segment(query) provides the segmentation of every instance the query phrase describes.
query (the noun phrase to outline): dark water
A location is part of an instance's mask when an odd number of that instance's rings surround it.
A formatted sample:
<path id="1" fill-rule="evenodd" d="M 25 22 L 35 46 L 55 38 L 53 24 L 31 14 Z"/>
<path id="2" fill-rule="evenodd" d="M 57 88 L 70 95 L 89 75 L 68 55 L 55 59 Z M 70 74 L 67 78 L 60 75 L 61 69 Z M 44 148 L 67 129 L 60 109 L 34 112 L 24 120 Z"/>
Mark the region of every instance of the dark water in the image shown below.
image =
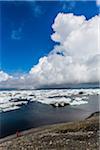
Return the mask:
<path id="1" fill-rule="evenodd" d="M 45 125 L 50 125 L 50 124 L 67 122 L 77 120 L 81 120 L 87 117 L 92 113 L 96 111 L 99 111 L 99 97 L 97 96 L 90 96 L 88 102 L 88 104 L 84 104 L 76 106 L 68 106 L 60 108 L 54 108 L 50 105 L 42 104 L 37 102 L 33 102 L 25 106 L 23 106 L 18 110 L 2 113 L 0 115 L 0 123 L 1 121 L 0 128 L 0 137 L 4 137 L 13 134 L 15 134 L 17 130 L 22 131 L 28 129 L 37 127 Z"/>

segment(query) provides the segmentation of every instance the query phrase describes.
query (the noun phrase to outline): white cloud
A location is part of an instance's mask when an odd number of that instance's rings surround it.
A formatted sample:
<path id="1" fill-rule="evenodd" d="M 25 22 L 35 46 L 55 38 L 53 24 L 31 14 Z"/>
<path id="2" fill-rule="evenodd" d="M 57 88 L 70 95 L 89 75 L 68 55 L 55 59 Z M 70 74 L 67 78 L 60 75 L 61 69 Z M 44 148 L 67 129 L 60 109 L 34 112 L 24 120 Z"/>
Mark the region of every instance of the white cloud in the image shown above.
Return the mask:
<path id="1" fill-rule="evenodd" d="M 97 7 L 98 6 L 100 6 L 100 0 L 96 0 Z"/>
<path id="2" fill-rule="evenodd" d="M 99 69 L 100 61 L 100 48 L 98 42 L 98 30 L 100 22 L 100 17 L 98 16 L 93 17 L 92 19 L 88 20 L 83 16 L 76 16 L 72 14 L 69 14 L 59 13 L 55 19 L 53 24 L 52 27 L 54 31 L 54 32 L 51 36 L 52 40 L 59 43 L 59 44 L 55 45 L 54 49 L 47 55 L 49 56 L 42 57 L 37 65 L 32 67 L 29 73 L 26 75 L 21 76 L 17 79 L 14 78 L 3 82 L 3 85 L 5 85 L 5 82 L 12 87 L 17 86 L 15 87 L 32 88 L 37 88 L 46 86 L 47 87 L 59 86 L 66 85 L 72 83 L 91 83 L 100 81 L 100 67 Z"/>
<path id="3" fill-rule="evenodd" d="M 31 11 L 32 9 L 32 14 L 36 17 L 40 17 L 44 12 L 44 11 L 40 5 L 35 1 L 33 1 L 30 3 Z"/>
<path id="4" fill-rule="evenodd" d="M 99 64 L 99 59 L 96 59 L 100 57 L 98 45 L 98 24 L 100 23 L 100 19 L 99 16 L 96 16 L 91 19 L 87 21 L 84 16 L 76 16 L 72 14 L 67 14 L 59 13 L 55 19 L 54 23 L 52 27 L 55 32 L 51 37 L 55 42 L 59 42 L 61 44 L 57 46 L 56 45 L 53 51 L 46 57 L 41 58 L 39 62 L 36 66 L 31 69 L 30 73 L 37 81 L 41 85 L 43 84 L 48 85 L 53 84 L 51 85 L 58 84 L 79 83 L 93 82 L 97 82 L 100 78 L 99 73 L 99 67 L 98 62 Z"/>
<path id="5" fill-rule="evenodd" d="M 18 29 L 14 30 L 12 30 L 11 35 L 11 39 L 16 40 L 20 40 L 21 38 L 22 28 L 20 26 Z"/>
<path id="6" fill-rule="evenodd" d="M 75 8 L 76 2 L 78 0 L 72 1 L 74 0 L 71 0 L 69 4 L 69 0 L 67 1 L 68 0 L 64 1 L 61 1 L 62 6 L 62 10 L 65 12 L 69 11 Z"/>
<path id="7" fill-rule="evenodd" d="M 12 78 L 12 76 L 11 76 L 6 73 L 2 71 L 0 71 L 0 82 L 4 81 L 8 81 L 7 80 Z"/>

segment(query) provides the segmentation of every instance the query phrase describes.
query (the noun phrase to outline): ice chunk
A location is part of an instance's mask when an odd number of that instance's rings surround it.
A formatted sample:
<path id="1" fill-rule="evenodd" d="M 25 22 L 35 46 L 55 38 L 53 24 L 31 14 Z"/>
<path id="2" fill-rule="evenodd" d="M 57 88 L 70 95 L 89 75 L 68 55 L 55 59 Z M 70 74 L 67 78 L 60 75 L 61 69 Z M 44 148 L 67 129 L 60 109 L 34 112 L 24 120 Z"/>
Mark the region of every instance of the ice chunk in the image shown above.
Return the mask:
<path id="1" fill-rule="evenodd" d="M 69 104 L 72 105 L 76 105 L 87 104 L 89 102 L 85 101 L 81 101 L 83 100 L 79 101 L 74 100 L 74 101 Z"/>

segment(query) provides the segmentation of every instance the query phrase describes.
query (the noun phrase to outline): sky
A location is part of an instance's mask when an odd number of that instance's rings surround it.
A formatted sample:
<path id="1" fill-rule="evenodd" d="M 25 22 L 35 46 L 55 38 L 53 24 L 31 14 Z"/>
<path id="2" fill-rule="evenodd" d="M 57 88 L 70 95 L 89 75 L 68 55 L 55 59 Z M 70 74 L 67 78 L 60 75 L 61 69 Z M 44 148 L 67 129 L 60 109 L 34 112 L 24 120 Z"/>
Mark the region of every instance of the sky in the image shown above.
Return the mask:
<path id="1" fill-rule="evenodd" d="M 33 88 L 38 87 L 47 86 L 52 86 L 56 85 L 58 86 L 67 84 L 71 83 L 98 82 L 98 73 L 94 74 L 97 65 L 99 59 L 97 43 L 95 40 L 96 38 L 98 42 L 96 24 L 98 29 L 99 7 L 99 1 L 90 1 L 84 0 L 76 1 L 78 0 L 70 1 L 64 1 L 60 0 L 58 1 L 0 1 L 1 15 L 0 31 L 1 35 L 0 50 L 1 55 L 0 60 L 0 77 L 1 87 L 7 85 L 8 88 L 9 86 L 16 87 L 29 87 L 29 86 Z M 81 74 L 85 74 L 83 79 L 81 79 Z M 77 76 L 73 77 L 74 72 L 76 72 Z M 79 54 L 80 58 L 77 58 Z M 72 74 L 70 70 L 73 70 Z M 62 74 L 68 74 L 65 76 Z M 77 40 L 72 40 L 75 38 Z M 80 46 L 79 41 L 81 44 Z M 68 65 L 68 67 L 65 66 Z M 89 76 L 89 78 L 86 77 Z"/>

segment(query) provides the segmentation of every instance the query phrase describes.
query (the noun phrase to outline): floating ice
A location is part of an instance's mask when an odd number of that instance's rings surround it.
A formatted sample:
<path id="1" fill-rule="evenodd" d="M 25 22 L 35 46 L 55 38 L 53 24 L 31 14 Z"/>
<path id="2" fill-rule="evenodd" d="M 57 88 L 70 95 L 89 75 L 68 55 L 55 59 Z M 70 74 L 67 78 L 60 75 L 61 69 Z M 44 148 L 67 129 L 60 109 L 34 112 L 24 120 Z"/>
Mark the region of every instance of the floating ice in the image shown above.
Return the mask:
<path id="1" fill-rule="evenodd" d="M 88 103 L 88 101 L 82 101 L 84 100 L 79 101 L 75 100 L 69 104 L 72 105 L 79 105 Z"/>
<path id="2" fill-rule="evenodd" d="M 17 106 L 13 106 L 15 107 L 11 107 L 3 109 L 3 112 L 14 110 L 21 108 Z"/>
<path id="3" fill-rule="evenodd" d="M 59 105 L 59 103 L 63 106 L 64 102 L 65 103 L 72 105 L 77 105 L 84 104 L 88 103 L 88 97 L 91 95 L 100 95 L 100 89 L 62 89 L 58 90 L 27 90 L 5 91 L 0 91 L 0 112 L 3 111 L 8 111 L 16 109 L 19 109 L 22 105 L 26 105 L 29 101 L 36 101 L 47 104 L 51 104 L 56 103 L 56 105 Z"/>

